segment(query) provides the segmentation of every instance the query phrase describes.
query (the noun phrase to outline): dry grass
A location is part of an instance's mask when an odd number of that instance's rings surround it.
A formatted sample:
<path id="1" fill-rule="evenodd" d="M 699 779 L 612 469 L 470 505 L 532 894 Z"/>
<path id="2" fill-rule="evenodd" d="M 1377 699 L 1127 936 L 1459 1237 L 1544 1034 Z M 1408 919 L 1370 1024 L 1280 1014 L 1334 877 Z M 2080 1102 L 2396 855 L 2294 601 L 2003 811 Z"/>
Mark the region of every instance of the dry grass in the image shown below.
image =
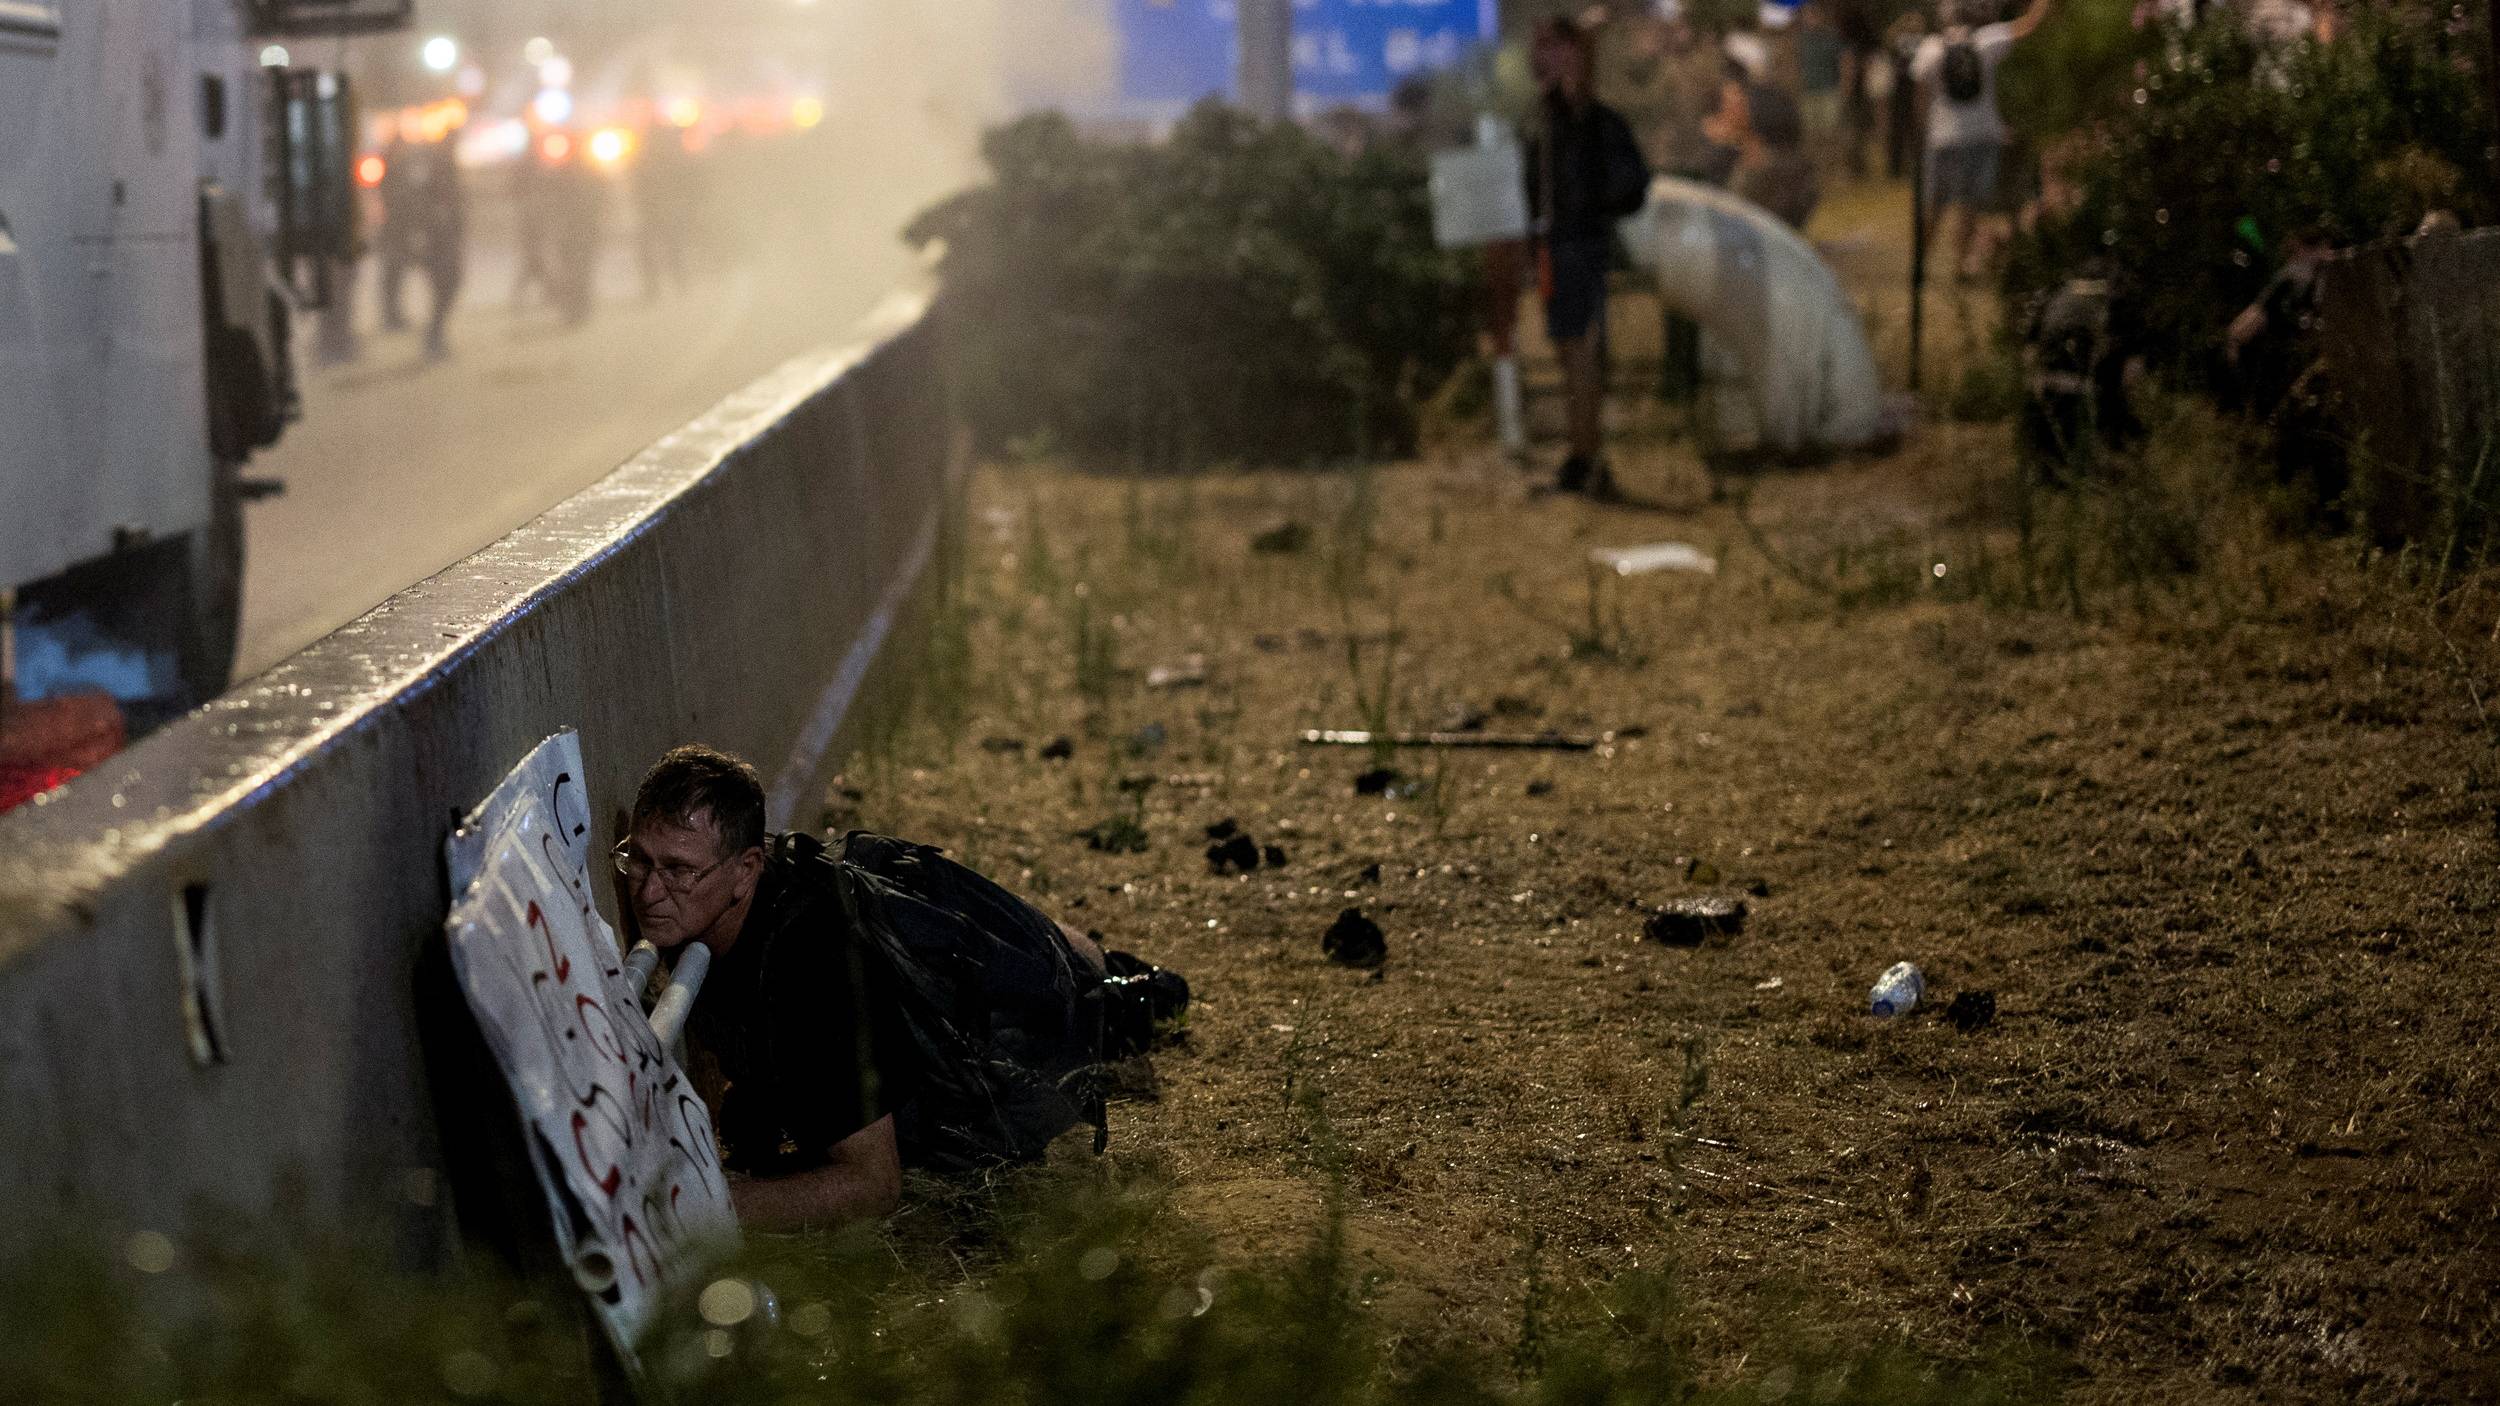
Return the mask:
<path id="1" fill-rule="evenodd" d="M 1186 1048 L 1161 1058 L 1162 1098 L 1116 1112 L 1114 1146 L 1169 1170 L 1180 1221 L 1241 1257 L 1289 1250 L 1317 1228 L 1322 1180 L 1294 1095 L 1321 1091 L 1351 1179 L 1350 1239 L 1395 1337 L 1421 1344 L 1500 1349 L 1519 1337 L 1531 1276 L 1559 1303 L 1638 1268 L 1676 1275 L 1711 1373 L 1735 1372 L 1761 1342 L 1895 1335 L 1949 1356 L 2010 1339 L 2068 1357 L 2081 1400 L 2464 1399 L 2500 1381 L 2490 967 L 2479 960 L 2495 912 L 2494 593 L 2485 583 L 2436 601 L 2397 563 L 2265 538 L 2237 499 L 2200 502 L 2187 520 L 2196 570 L 2124 571 L 2129 505 L 2073 516 L 2076 590 L 2040 599 L 1931 572 L 1952 551 L 2014 556 L 1999 432 L 1953 428 L 1896 458 L 1750 484 L 1741 523 L 1673 446 L 1654 437 L 1623 465 L 1643 509 L 1539 497 L 1489 461 L 1412 464 L 1362 477 L 1246 474 L 1143 485 L 1032 465 L 979 478 L 970 533 L 964 723 L 866 760 L 835 816 L 945 844 L 1082 926 L 1188 973 L 1201 996 Z M 1358 797 L 1365 752 L 1297 747 L 1301 728 L 1362 725 L 1366 710 L 1397 725 L 1599 732 L 1595 753 L 1401 753 L 1407 787 Z M 1686 892 L 1688 857 L 1767 888 L 1741 938 L 1686 952 L 1639 941 L 1644 906 Z M 1586 551 L 1669 537 L 1725 555 L 1718 576 L 1590 577 Z M 1201 826 L 1228 817 L 1290 854 L 1286 869 L 1219 877 L 1199 858 Z M 1349 905 L 1385 926 L 1392 956 L 1379 977 L 1324 961 L 1318 936 Z M 1931 1007 L 1892 1024 L 1861 1014 L 1868 984 L 1901 957 L 1926 966 Z M 1113 812 L 1135 814 L 1152 848 L 1104 854 L 1074 835 Z M 1983 988 L 1998 998 L 1996 1023 L 1965 1035 L 1934 1008 Z M 1313 529 L 1306 553 L 1253 553 L 1251 537 L 1289 518 Z M 1145 670 L 1203 654 L 1204 687 L 1148 689 Z M 2142 473 L 2180 495 L 2210 488 L 2177 454 Z M 1835 596 L 1832 582 L 1882 577 L 1895 588 Z"/>

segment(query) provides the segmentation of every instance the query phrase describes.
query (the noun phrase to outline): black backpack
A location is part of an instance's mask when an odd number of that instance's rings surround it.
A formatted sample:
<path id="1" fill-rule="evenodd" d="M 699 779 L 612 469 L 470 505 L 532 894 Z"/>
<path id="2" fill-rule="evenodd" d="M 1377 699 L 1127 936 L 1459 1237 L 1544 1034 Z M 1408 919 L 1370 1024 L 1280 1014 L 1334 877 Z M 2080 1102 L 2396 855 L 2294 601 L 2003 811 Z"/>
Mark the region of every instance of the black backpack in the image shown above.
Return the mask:
<path id="1" fill-rule="evenodd" d="M 895 1116 L 906 1163 L 946 1174 L 1037 1158 L 1058 1133 L 1081 1124 L 1093 1126 L 1097 1151 L 1108 1138 L 1100 1066 L 1104 1056 L 1103 984 L 1077 962 L 1055 923 L 1003 888 L 928 847 L 864 832 L 852 832 L 839 852 L 842 898 L 855 937 L 887 967 L 886 991 L 914 1062 L 914 1097 Z"/>
<path id="2" fill-rule="evenodd" d="M 1978 101 L 1985 91 L 1985 67 L 1977 47 L 1967 36 L 1953 41 L 1946 47 L 1941 64 L 1941 82 L 1944 93 L 1951 102 L 1962 104 Z"/>

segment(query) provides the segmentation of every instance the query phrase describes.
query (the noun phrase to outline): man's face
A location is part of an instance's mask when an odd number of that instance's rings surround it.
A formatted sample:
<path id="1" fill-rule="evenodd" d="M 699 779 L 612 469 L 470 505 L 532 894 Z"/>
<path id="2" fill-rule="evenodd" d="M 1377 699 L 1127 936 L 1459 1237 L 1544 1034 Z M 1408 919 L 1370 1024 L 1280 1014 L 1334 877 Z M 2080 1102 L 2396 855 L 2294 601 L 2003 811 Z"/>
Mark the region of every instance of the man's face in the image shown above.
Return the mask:
<path id="1" fill-rule="evenodd" d="M 1536 76 L 1542 88 L 1575 100 L 1586 92 L 1589 82 L 1590 56 L 1583 46 L 1570 40 L 1557 37 L 1547 37 L 1537 42 L 1533 57 Z"/>
<path id="2" fill-rule="evenodd" d="M 725 856 L 719 830 L 708 814 L 697 813 L 689 826 L 649 817 L 634 828 L 623 848 L 634 869 L 625 879 L 640 936 L 667 950 L 707 935 L 723 916 L 751 892 L 759 863 L 757 850 Z"/>

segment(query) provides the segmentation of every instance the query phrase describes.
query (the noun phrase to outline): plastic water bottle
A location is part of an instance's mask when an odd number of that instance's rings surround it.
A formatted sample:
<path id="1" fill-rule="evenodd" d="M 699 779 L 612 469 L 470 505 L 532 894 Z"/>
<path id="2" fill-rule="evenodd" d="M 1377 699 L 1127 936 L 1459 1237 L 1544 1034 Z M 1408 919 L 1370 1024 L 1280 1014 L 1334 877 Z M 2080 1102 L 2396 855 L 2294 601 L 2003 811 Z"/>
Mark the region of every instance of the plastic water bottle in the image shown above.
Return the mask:
<path id="1" fill-rule="evenodd" d="M 1907 1013 L 1917 1005 L 1924 992 L 1924 976 L 1915 964 L 1905 961 L 1895 964 L 1885 972 L 1871 991 L 1870 1008 L 1872 1014 L 1879 1017 L 1891 1017 Z"/>

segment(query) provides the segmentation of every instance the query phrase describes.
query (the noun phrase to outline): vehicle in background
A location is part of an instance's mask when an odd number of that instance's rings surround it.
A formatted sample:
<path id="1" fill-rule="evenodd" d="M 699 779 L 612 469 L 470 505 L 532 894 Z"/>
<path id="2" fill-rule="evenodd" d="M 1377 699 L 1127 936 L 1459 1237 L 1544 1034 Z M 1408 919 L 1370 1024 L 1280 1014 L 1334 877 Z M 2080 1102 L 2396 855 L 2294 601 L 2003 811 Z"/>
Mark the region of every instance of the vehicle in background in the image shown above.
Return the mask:
<path id="1" fill-rule="evenodd" d="M 0 755 L 6 755 L 7 714 L 48 698 L 100 691 L 116 699 L 136 730 L 222 692 L 235 662 L 244 550 L 245 461 L 279 437 L 296 412 L 289 319 L 338 295 L 337 273 L 358 239 L 352 165 L 356 143 L 352 96 L 342 76 L 288 65 L 287 40 L 404 27 L 412 0 L 0 0 L 0 504 Z"/>

